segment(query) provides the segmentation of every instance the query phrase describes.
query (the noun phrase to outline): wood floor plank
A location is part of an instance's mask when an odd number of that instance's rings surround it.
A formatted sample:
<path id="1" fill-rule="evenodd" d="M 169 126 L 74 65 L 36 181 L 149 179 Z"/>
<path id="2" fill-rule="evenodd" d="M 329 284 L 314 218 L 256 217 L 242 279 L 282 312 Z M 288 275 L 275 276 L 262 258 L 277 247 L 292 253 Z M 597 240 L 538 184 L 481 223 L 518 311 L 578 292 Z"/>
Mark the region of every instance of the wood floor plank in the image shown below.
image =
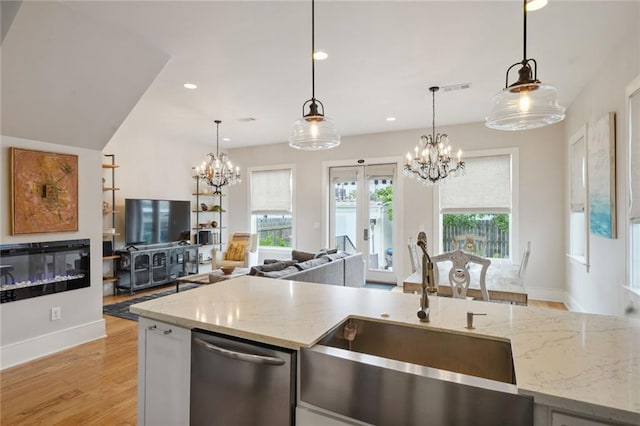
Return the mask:
<path id="1" fill-rule="evenodd" d="M 5 425 L 136 425 L 137 377 L 137 322 L 104 315 L 108 338 L 92 342 L 14 367 L 3 370 L 0 374 L 0 424 Z"/>

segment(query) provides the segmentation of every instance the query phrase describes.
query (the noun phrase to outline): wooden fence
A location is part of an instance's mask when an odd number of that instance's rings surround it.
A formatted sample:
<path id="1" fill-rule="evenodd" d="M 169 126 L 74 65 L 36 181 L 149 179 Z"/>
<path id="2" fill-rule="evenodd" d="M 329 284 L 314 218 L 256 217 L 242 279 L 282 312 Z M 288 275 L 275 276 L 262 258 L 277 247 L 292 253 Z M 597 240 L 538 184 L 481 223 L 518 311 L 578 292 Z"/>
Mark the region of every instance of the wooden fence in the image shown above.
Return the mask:
<path id="1" fill-rule="evenodd" d="M 452 251 L 460 247 L 455 247 L 453 241 L 454 236 L 475 235 L 487 238 L 486 248 L 484 253 L 477 253 L 490 258 L 509 258 L 509 232 L 499 229 L 492 221 L 478 221 L 475 227 L 455 226 L 443 226 L 443 241 L 444 251 Z"/>

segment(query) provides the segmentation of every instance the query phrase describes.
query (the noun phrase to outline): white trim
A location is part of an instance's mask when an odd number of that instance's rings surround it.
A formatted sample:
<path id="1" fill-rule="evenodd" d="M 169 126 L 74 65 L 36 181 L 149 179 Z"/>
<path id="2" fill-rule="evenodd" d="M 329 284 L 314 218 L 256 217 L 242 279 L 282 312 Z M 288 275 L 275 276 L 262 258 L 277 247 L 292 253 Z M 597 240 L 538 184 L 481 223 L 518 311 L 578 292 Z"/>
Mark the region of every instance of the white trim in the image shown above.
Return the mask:
<path id="1" fill-rule="evenodd" d="M 104 318 L 96 321 L 80 325 L 6 345 L 0 348 L 0 370 L 20 364 L 48 355 L 95 340 L 106 337 L 105 330 L 105 323 Z"/>
<path id="2" fill-rule="evenodd" d="M 567 293 L 566 298 L 565 304 L 569 309 L 570 311 L 584 313 L 590 313 L 574 298 L 573 298 L 571 294 Z"/>
<path id="3" fill-rule="evenodd" d="M 632 239 L 631 226 L 632 222 L 631 213 L 632 196 L 631 187 L 632 180 L 631 179 L 632 174 L 631 165 L 631 135 L 630 104 L 631 96 L 635 93 L 640 90 L 640 73 L 628 84 L 625 90 L 625 101 L 626 99 L 625 111 L 627 119 L 627 126 L 625 130 L 626 134 L 627 160 L 625 165 L 626 169 L 627 182 L 626 189 L 626 202 L 627 206 L 625 214 L 626 220 L 625 222 L 627 239 L 625 246 L 625 272 L 626 284 L 624 287 L 630 289 L 635 293 L 640 292 L 640 288 L 638 289 L 632 287 Z M 635 195 L 640 197 L 640 193 Z"/>
<path id="4" fill-rule="evenodd" d="M 567 161 L 567 167 L 569 171 L 569 177 L 567 181 L 568 189 L 568 195 L 566 199 L 567 206 L 566 207 L 567 217 L 566 222 L 569 234 L 566 242 L 567 246 L 565 251 L 571 260 L 584 266 L 587 273 L 589 272 L 590 248 L 590 244 L 589 193 L 589 184 L 587 142 L 588 132 L 587 126 L 585 123 L 572 135 L 568 138 Z M 572 186 L 571 178 L 572 172 L 571 146 L 581 139 L 585 140 L 584 141 L 585 174 L 585 192 L 584 196 L 585 204 L 584 208 L 585 222 L 584 236 L 585 252 L 585 256 L 578 256 L 571 253 L 571 196 Z"/>
<path id="5" fill-rule="evenodd" d="M 325 247 L 331 247 L 329 240 L 329 236 L 331 232 L 329 218 L 330 199 L 329 172 L 330 167 L 361 166 L 396 163 L 396 169 L 394 183 L 393 212 L 394 219 L 393 222 L 393 272 L 387 274 L 393 274 L 396 284 L 402 282 L 402 265 L 404 265 L 404 260 L 405 250 L 402 249 L 403 246 L 400 222 L 397 218 L 404 218 L 403 202 L 404 196 L 396 196 L 404 193 L 402 170 L 404 165 L 404 157 L 400 156 L 394 156 L 392 157 L 380 157 L 357 159 L 324 161 L 321 163 L 322 171 L 322 234 Z"/>
<path id="6" fill-rule="evenodd" d="M 465 158 L 483 157 L 492 156 L 509 155 L 511 159 L 511 169 L 512 201 L 510 227 L 510 259 L 512 263 L 518 263 L 520 254 L 520 230 L 519 207 L 519 195 L 520 191 L 519 184 L 519 147 L 512 147 L 510 148 L 504 148 L 483 150 L 469 151 L 465 152 Z M 433 212 L 434 222 L 433 237 L 435 242 L 434 249 L 438 254 L 443 252 L 442 240 L 441 236 L 442 220 L 440 212 L 440 207 L 439 186 L 434 184 L 433 197 Z"/>
<path id="7" fill-rule="evenodd" d="M 292 219 L 292 247 L 297 247 L 297 232 L 296 228 L 297 224 L 296 215 L 297 210 L 296 203 L 297 198 L 296 193 L 296 163 L 283 163 L 285 164 L 280 164 L 265 166 L 248 167 L 247 169 L 247 211 L 248 229 L 250 229 L 252 233 L 256 233 L 255 224 L 250 210 L 251 202 L 250 198 L 251 190 L 251 173 L 255 171 L 281 170 L 286 169 L 291 169 L 292 189 L 291 187 L 292 195 L 292 209 L 291 213 Z M 258 251 L 259 249 L 259 240 L 258 242 Z"/>
<path id="8" fill-rule="evenodd" d="M 567 303 L 567 295 L 566 291 L 553 288 L 546 288 L 530 287 L 525 287 L 527 294 L 529 300 L 535 300 L 556 302 Z"/>

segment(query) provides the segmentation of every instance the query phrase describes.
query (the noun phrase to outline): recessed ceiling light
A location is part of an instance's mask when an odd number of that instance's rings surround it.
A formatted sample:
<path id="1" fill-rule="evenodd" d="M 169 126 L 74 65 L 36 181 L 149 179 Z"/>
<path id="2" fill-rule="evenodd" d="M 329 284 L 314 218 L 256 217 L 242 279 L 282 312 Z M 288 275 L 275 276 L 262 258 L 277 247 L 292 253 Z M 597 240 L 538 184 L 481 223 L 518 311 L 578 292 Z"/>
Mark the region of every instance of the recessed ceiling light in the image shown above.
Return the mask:
<path id="1" fill-rule="evenodd" d="M 388 117 L 387 116 L 386 121 L 391 122 L 396 121 L 396 117 Z"/>
<path id="2" fill-rule="evenodd" d="M 326 52 L 317 50 L 319 51 L 317 51 L 314 52 L 313 57 L 315 60 L 324 60 L 328 58 L 328 54 Z"/>
<path id="3" fill-rule="evenodd" d="M 226 142 L 230 141 L 232 139 L 228 138 L 223 138 L 222 140 Z"/>
<path id="4" fill-rule="evenodd" d="M 197 88 L 197 85 L 192 83 L 185 83 L 184 82 L 183 87 L 187 89 L 191 89 L 192 90 Z"/>

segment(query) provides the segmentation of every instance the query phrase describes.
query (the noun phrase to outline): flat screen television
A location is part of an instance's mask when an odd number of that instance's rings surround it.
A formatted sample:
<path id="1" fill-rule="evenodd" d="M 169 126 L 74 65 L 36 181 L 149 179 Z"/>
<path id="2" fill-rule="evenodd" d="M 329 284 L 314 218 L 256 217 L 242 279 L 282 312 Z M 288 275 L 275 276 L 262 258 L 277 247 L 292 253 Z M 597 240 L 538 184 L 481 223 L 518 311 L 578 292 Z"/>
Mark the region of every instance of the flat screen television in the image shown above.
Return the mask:
<path id="1" fill-rule="evenodd" d="M 151 244 L 177 242 L 190 239 L 190 201 L 139 199 L 127 199 L 125 201 L 125 244 Z"/>

